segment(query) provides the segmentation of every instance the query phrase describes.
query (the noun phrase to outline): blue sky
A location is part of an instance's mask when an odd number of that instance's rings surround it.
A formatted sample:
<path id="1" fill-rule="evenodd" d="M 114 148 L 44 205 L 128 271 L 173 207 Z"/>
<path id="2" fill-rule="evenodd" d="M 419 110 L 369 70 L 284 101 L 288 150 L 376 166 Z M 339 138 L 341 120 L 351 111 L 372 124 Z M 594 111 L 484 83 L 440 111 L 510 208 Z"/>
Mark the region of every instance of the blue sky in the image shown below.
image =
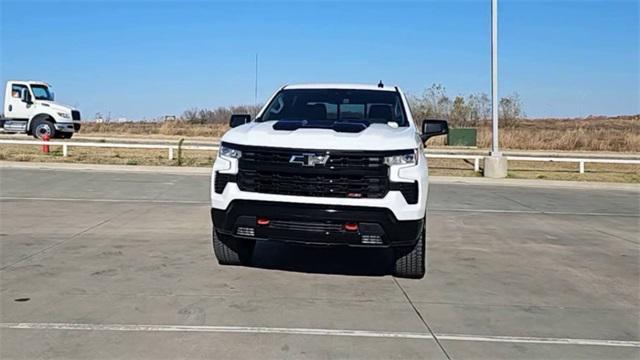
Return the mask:
<path id="1" fill-rule="evenodd" d="M 419 94 L 433 83 L 444 84 L 450 96 L 490 91 L 490 0 L 466 1 L 288 2 L 122 1 L 1 1 L 0 75 L 3 82 L 11 78 L 43 80 L 53 84 L 58 100 L 78 106 L 89 119 L 97 112 L 137 119 L 180 113 L 190 107 L 211 107 L 254 102 L 254 54 L 259 53 L 259 101 L 263 101 L 282 84 L 306 82 L 353 82 L 398 84 L 409 94 Z M 518 92 L 530 117 L 553 116 L 570 117 L 594 114 L 640 114 L 639 73 L 639 1 L 500 1 L 500 95 Z"/>

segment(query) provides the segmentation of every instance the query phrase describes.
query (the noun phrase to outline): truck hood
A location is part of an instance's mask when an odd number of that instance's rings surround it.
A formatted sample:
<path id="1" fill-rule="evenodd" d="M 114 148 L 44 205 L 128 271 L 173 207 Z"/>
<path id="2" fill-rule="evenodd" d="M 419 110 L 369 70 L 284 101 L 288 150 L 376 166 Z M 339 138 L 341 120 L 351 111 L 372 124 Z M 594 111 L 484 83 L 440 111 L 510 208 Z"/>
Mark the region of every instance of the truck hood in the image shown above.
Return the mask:
<path id="1" fill-rule="evenodd" d="M 419 148 L 420 142 L 419 137 L 413 127 L 400 127 L 394 128 L 385 124 L 372 124 L 362 131 L 355 133 L 339 132 L 332 129 L 302 128 L 294 130 L 274 130 L 275 120 L 266 122 L 253 122 L 233 128 L 223 135 L 221 141 L 240 145 L 288 148 L 346 150 L 402 150 Z"/>
<path id="2" fill-rule="evenodd" d="M 72 106 L 55 102 L 54 101 L 38 100 L 38 103 L 43 106 L 48 107 L 52 110 L 55 111 L 60 111 L 69 112 L 73 110 L 78 110 Z"/>

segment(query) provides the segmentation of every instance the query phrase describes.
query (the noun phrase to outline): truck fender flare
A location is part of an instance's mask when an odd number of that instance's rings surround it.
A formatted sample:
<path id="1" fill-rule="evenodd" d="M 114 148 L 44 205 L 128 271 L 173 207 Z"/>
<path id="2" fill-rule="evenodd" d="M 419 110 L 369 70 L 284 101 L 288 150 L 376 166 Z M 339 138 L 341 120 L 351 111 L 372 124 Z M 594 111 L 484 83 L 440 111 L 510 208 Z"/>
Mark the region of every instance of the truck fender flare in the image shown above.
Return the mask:
<path id="1" fill-rule="evenodd" d="M 45 113 L 39 113 L 34 116 L 29 120 L 26 128 L 27 132 L 28 135 L 32 134 L 32 124 L 33 124 L 35 120 L 44 119 L 48 120 L 55 124 L 56 122 L 54 118 L 49 114 Z"/>

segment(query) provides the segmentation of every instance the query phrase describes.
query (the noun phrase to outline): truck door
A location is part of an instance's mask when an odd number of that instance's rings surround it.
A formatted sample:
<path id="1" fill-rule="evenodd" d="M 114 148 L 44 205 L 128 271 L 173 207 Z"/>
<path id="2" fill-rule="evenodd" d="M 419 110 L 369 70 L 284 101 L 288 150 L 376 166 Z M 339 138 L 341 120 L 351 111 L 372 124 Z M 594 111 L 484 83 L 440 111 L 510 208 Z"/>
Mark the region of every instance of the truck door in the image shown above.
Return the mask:
<path id="1" fill-rule="evenodd" d="M 5 112 L 6 117 L 9 118 L 19 120 L 28 120 L 32 111 L 33 104 L 29 104 L 23 101 L 25 92 L 30 91 L 26 85 L 20 84 L 12 83 L 10 92 L 7 96 Z"/>

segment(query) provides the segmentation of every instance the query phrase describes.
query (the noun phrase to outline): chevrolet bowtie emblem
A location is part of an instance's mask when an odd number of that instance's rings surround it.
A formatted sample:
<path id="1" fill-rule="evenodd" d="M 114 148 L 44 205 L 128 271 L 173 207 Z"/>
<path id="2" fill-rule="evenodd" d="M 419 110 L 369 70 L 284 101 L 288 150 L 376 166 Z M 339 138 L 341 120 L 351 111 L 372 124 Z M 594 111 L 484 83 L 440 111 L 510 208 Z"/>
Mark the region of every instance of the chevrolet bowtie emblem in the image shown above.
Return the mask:
<path id="1" fill-rule="evenodd" d="M 300 164 L 304 166 L 310 167 L 318 165 L 325 165 L 329 158 L 328 154 L 324 155 L 320 155 L 312 153 L 302 153 L 304 154 L 292 155 L 289 161 L 291 163 Z"/>

